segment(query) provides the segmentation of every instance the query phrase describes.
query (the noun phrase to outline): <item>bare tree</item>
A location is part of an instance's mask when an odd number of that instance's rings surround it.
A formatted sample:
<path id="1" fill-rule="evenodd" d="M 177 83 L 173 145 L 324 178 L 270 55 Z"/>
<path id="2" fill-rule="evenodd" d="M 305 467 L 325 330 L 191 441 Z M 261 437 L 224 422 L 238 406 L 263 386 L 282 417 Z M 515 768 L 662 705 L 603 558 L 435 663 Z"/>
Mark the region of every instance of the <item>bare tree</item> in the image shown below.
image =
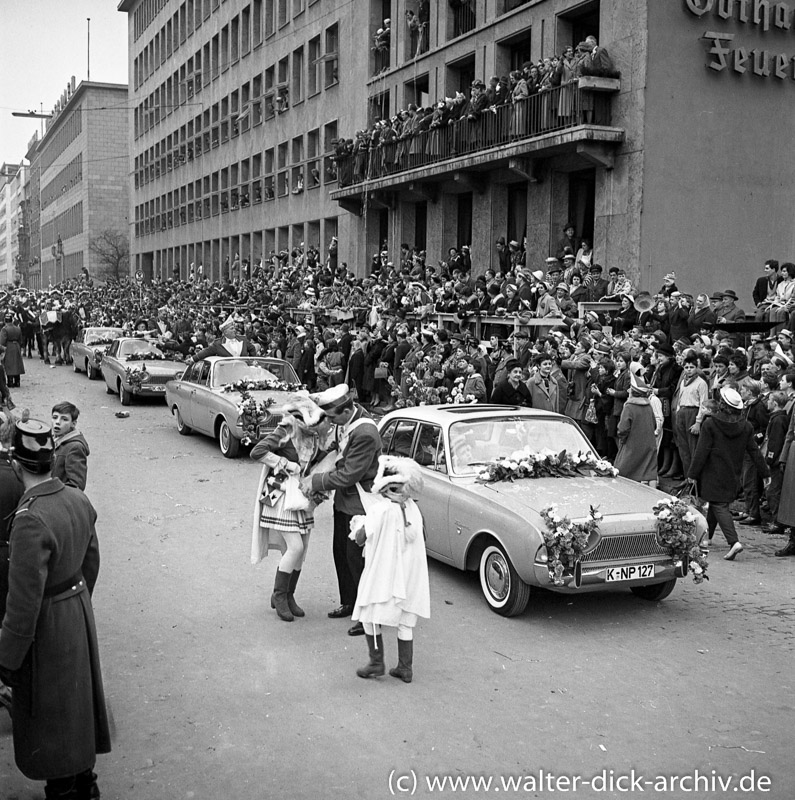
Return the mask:
<path id="1" fill-rule="evenodd" d="M 127 235 L 114 229 L 106 229 L 97 236 L 89 238 L 89 251 L 97 256 L 100 266 L 100 277 L 118 279 L 129 274 L 129 241 Z"/>

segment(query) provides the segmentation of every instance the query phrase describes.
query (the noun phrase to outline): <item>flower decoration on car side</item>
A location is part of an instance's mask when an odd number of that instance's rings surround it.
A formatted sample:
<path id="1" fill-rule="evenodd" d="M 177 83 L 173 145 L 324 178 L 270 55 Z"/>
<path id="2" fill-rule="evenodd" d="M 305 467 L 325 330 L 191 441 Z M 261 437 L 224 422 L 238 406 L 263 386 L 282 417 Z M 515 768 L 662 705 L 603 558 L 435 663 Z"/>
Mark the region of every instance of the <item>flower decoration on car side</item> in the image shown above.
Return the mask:
<path id="1" fill-rule="evenodd" d="M 275 398 L 269 397 L 259 401 L 247 391 L 241 391 L 241 400 L 237 405 L 237 410 L 240 417 L 244 435 L 241 440 L 244 445 L 249 445 L 256 441 L 258 427 L 270 414 L 267 409 L 276 403 Z"/>
<path id="2" fill-rule="evenodd" d="M 548 449 L 541 451 L 520 450 L 513 453 L 508 457 L 502 456 L 486 462 L 476 462 L 472 465 L 481 467 L 476 478 L 482 482 L 511 481 L 527 478 L 572 477 L 580 476 L 603 477 L 617 477 L 618 471 L 610 463 L 588 452 L 581 451 L 571 454 L 564 450 L 557 453 Z"/>
<path id="3" fill-rule="evenodd" d="M 707 574 L 708 562 L 707 554 L 700 547 L 697 532 L 697 516 L 692 506 L 678 498 L 665 498 L 652 508 L 656 518 L 657 537 L 661 544 L 666 547 L 673 558 L 683 564 L 692 575 L 695 583 L 701 583 L 710 578 Z"/>
<path id="4" fill-rule="evenodd" d="M 589 517 L 581 522 L 573 522 L 568 516 L 561 514 L 555 504 L 541 509 L 540 514 L 546 525 L 546 530 L 542 531 L 549 558 L 548 565 L 550 577 L 554 585 L 561 586 L 566 583 L 565 576 L 573 572 L 577 563 L 581 558 L 593 536 L 597 532 L 602 516 L 597 507 L 590 506 Z"/>

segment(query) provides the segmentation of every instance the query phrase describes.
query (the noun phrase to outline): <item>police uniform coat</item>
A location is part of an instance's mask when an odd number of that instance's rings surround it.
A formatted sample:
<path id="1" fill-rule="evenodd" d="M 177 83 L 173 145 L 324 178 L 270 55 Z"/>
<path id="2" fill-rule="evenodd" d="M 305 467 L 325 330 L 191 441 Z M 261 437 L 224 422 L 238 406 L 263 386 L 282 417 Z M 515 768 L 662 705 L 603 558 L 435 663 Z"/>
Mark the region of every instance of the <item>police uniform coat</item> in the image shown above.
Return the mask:
<path id="1" fill-rule="evenodd" d="M 14 323 L 7 323 L 0 331 L 0 345 L 5 346 L 6 350 L 4 358 L 4 364 L 7 375 L 13 377 L 25 374 L 24 362 L 22 357 L 21 342 L 22 335 L 20 327 Z"/>
<path id="2" fill-rule="evenodd" d="M 38 780 L 75 775 L 93 767 L 97 754 L 110 752 L 111 747 L 91 597 L 99 569 L 99 550 L 95 528 L 96 512 L 85 494 L 53 477 L 24 493 L 11 524 L 9 587 L 6 612 L 0 632 L 0 663 L 6 676 L 12 671 L 13 702 L 12 711 L 15 758 L 18 768 L 29 779 Z"/>

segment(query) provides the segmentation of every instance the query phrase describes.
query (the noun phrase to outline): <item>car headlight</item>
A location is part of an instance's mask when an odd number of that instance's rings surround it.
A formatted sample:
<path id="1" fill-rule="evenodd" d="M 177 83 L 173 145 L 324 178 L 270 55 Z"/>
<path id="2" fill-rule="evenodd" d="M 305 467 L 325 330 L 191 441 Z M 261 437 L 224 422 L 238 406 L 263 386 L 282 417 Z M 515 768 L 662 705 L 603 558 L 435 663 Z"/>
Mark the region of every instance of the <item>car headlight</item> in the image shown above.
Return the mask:
<path id="1" fill-rule="evenodd" d="M 549 561 L 549 556 L 548 551 L 546 545 L 541 545 L 536 552 L 534 560 L 536 564 L 547 565 Z"/>

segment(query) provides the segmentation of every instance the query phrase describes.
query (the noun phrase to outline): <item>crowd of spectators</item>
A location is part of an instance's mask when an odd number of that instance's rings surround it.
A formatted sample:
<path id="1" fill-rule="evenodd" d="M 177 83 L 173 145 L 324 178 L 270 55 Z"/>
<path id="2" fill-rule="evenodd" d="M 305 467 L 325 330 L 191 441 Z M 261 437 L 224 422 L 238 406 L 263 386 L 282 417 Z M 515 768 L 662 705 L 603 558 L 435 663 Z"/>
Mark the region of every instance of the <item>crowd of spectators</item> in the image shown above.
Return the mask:
<path id="1" fill-rule="evenodd" d="M 481 271 L 472 263 L 469 246 L 451 247 L 443 260 L 429 265 L 425 251 L 404 244 L 393 261 L 386 246 L 373 256 L 364 278 L 337 260 L 336 238 L 325 253 L 311 247 L 276 253 L 250 268 L 245 262 L 219 281 L 210 281 L 200 268 L 191 270 L 192 279 L 156 278 L 145 285 L 128 279 L 93 285 L 84 275 L 38 297 L 20 292 L 5 298 L 11 313 L 23 305 L 52 309 L 71 306 L 84 325 L 118 326 L 142 333 L 157 330 L 156 320 L 167 323 L 169 335 L 161 342 L 166 349 L 188 356 L 218 337 L 220 322 L 231 313 L 260 353 L 288 359 L 307 388 L 317 390 L 345 382 L 371 410 L 431 402 L 516 403 L 565 414 L 577 422 L 602 455 L 614 461 L 622 444 L 621 417 L 635 380 L 647 386 L 656 411 L 655 447 L 660 451 L 656 471 L 642 480 L 686 478 L 701 426 L 726 386 L 739 391 L 758 443 L 768 445 L 768 422 L 785 410 L 787 431 L 795 398 L 795 354 L 793 350 L 795 265 L 769 260 L 753 289 L 756 310 L 746 315 L 733 288 L 690 294 L 679 289 L 672 271 L 654 293 L 638 291 L 622 269 L 598 265 L 588 241 L 575 237 L 573 225 L 565 224 L 556 255 L 545 259 L 543 270 L 529 266 L 522 242 L 496 240 L 493 267 Z M 774 520 L 783 479 L 774 472 L 767 492 L 750 466 L 745 487 L 748 521 L 762 520 L 762 495 Z M 769 465 L 778 466 L 784 437 L 765 448 Z M 577 302 L 598 303 L 581 316 Z"/>
<path id="2" fill-rule="evenodd" d="M 577 90 L 578 78 L 587 75 L 616 77 L 618 73 L 607 50 L 598 46 L 596 37 L 590 36 L 575 47 L 568 45 L 560 55 L 551 55 L 535 62 L 529 61 L 507 75 L 490 77 L 488 85 L 479 78 L 471 82 L 468 99 L 462 91 L 436 101 L 427 106 L 409 105 L 392 116 L 376 120 L 367 130 L 358 130 L 353 138 L 334 140 L 336 164 L 341 187 L 406 169 L 431 161 L 534 135 L 541 131 L 582 123 L 595 123 L 595 104 L 593 92 Z M 384 27 L 376 30 L 374 48 L 380 72 L 388 68 L 389 20 L 384 20 Z"/>

